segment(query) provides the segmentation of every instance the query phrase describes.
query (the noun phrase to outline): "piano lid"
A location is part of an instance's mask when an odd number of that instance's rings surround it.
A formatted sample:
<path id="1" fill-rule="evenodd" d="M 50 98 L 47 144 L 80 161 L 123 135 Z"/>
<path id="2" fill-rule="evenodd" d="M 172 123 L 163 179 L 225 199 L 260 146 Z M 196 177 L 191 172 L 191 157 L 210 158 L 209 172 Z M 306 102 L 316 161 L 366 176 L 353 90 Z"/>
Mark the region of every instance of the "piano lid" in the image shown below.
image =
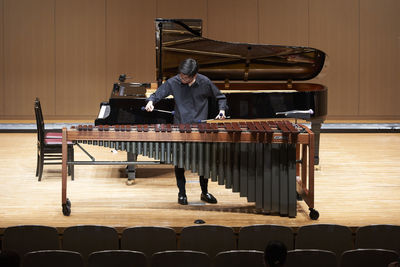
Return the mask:
<path id="1" fill-rule="evenodd" d="M 257 81 L 280 80 L 286 81 L 291 80 L 306 80 L 311 79 L 318 75 L 323 67 L 325 59 L 325 53 L 317 49 L 306 47 L 285 46 L 222 42 L 209 39 L 202 37 L 202 20 L 198 19 L 156 19 L 155 23 L 156 31 L 156 56 L 157 80 L 160 85 L 163 81 L 177 74 L 180 62 L 186 58 L 190 57 L 196 59 L 199 64 L 199 72 L 207 76 L 214 81 Z"/>

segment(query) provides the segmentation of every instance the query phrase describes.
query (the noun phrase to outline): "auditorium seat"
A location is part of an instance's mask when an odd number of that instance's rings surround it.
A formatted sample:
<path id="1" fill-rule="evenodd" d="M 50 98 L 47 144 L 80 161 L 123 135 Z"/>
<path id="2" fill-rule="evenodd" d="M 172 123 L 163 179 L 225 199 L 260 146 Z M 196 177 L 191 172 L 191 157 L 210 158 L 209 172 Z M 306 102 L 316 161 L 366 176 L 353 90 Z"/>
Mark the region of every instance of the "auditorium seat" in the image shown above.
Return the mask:
<path id="1" fill-rule="evenodd" d="M 400 225 L 369 225 L 367 226 L 363 226 L 358 228 L 356 234 L 356 243 L 355 241 L 356 248 L 376 248 L 394 250 L 398 253 L 400 253 Z"/>
<path id="2" fill-rule="evenodd" d="M 320 266 L 327 267 L 337 267 L 337 261 L 336 254 L 332 251 L 313 249 L 297 249 L 295 250 L 288 251 L 287 258 L 285 266 L 288 267 L 322 267 Z"/>
<path id="3" fill-rule="evenodd" d="M 256 267 L 265 267 L 264 260 L 264 253 L 260 251 L 252 250 L 232 250 L 230 251 L 226 251 L 218 253 L 214 259 L 214 267 L 249 267 L 247 266 Z"/>
<path id="4" fill-rule="evenodd" d="M 144 226 L 139 226 L 137 227 L 131 227 L 123 230 L 121 238 L 121 249 L 128 250 L 141 251 L 150 259 L 152 255 L 156 252 L 164 251 L 169 250 L 177 250 L 176 241 L 176 232 L 171 228 L 166 227 Z"/>
<path id="5" fill-rule="evenodd" d="M 153 255 L 151 261 L 151 267 L 189 267 L 187 266 L 194 267 L 211 267 L 211 262 L 210 258 L 206 253 L 202 252 L 186 250 L 176 250 L 172 251 L 157 252 Z"/>
<path id="6" fill-rule="evenodd" d="M 183 250 L 191 250 L 204 252 L 208 254 L 212 260 L 217 253 L 224 251 L 235 250 L 236 248 L 236 244 L 234 232 L 232 228 L 224 226 L 216 225 L 200 225 L 198 226 L 188 226 L 183 228 L 181 232 L 180 239 L 180 244 L 179 248 Z"/>
<path id="7" fill-rule="evenodd" d="M 297 249 L 315 249 L 326 250 L 335 252 L 338 260 L 343 251 L 354 249 L 353 238 L 350 228 L 341 225 L 331 224 L 315 224 L 311 225 L 302 226 L 298 229 L 298 233 L 296 238 L 295 247 Z"/>
<path id="8" fill-rule="evenodd" d="M 239 232 L 238 247 L 239 250 L 255 250 L 264 251 L 267 243 L 272 240 L 276 240 L 280 241 L 285 244 L 288 250 L 292 250 L 294 246 L 294 235 L 292 230 L 290 227 L 278 225 L 268 225 L 255 225 L 245 226 L 241 228 Z"/>
<path id="9" fill-rule="evenodd" d="M 342 254 L 340 262 L 340 267 L 364 267 L 368 266 L 379 267 L 387 267 L 389 263 L 391 263 L 397 260 L 399 256 L 396 252 L 392 250 L 376 249 L 357 249 L 346 251 Z"/>
<path id="10" fill-rule="evenodd" d="M 91 253 L 88 258 L 88 267 L 147 267 L 147 262 L 146 257 L 144 253 L 138 251 L 122 250 L 105 250 L 103 251 L 99 251 Z"/>
<path id="11" fill-rule="evenodd" d="M 70 251 L 60 250 L 41 250 L 43 251 L 28 252 L 23 258 L 22 263 L 22 267 L 56 267 L 54 266 L 61 267 L 83 267 L 84 265 L 83 259 L 80 253 Z"/>
<path id="12" fill-rule="evenodd" d="M 5 228 L 2 243 L 2 249 L 6 251 L 12 251 L 17 252 L 21 259 L 27 253 L 32 251 L 43 250 L 55 250 L 60 249 L 59 235 L 56 228 L 48 226 L 38 225 L 20 225 L 18 226 L 12 226 Z"/>
<path id="13" fill-rule="evenodd" d="M 109 250 L 119 250 L 119 240 L 117 231 L 112 227 L 97 225 L 79 225 L 77 226 L 72 226 L 68 227 L 64 230 L 63 237 L 62 248 L 65 250 L 75 251 L 80 253 L 86 264 L 89 254 L 96 251 Z"/>

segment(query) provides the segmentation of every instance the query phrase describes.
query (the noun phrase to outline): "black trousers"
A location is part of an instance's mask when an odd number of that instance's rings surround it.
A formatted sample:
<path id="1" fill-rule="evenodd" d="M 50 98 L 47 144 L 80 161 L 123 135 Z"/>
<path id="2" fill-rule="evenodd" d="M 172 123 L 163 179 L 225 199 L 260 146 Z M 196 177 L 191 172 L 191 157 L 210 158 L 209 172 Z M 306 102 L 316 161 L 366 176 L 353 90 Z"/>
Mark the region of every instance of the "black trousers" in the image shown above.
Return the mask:
<path id="1" fill-rule="evenodd" d="M 178 168 L 176 165 L 175 167 L 175 173 L 177 184 L 179 191 L 179 195 L 186 195 L 185 185 L 186 183 L 186 179 L 184 173 L 185 172 L 184 168 Z M 208 191 L 208 179 L 205 179 L 204 176 L 199 176 L 199 180 L 202 192 L 202 193 L 206 194 Z"/>

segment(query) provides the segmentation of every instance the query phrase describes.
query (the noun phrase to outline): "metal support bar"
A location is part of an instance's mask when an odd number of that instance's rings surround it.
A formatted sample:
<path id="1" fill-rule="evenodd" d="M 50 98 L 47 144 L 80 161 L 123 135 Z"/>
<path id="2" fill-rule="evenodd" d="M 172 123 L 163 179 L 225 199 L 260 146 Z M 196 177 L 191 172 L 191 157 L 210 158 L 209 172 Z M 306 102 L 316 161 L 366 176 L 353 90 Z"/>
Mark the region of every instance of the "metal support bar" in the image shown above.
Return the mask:
<path id="1" fill-rule="evenodd" d="M 88 153 L 79 143 L 76 143 L 76 145 L 90 158 L 94 163 L 95 159 L 95 158 Z"/>

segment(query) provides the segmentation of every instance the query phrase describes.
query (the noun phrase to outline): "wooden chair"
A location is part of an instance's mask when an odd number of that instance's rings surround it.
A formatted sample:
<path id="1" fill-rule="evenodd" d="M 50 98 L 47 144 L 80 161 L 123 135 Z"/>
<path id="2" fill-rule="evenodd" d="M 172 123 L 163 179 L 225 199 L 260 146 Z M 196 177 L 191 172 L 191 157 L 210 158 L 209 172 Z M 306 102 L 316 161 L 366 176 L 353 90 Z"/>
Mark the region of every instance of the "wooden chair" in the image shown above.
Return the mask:
<path id="1" fill-rule="evenodd" d="M 152 255 L 157 252 L 177 249 L 176 242 L 176 232 L 171 228 L 166 227 L 144 226 L 139 226 L 137 227 L 133 227 L 127 228 L 122 232 L 121 241 L 121 249 L 126 250 L 130 250 L 143 252 L 147 257 L 150 261 Z"/>
<path id="2" fill-rule="evenodd" d="M 37 129 L 37 161 L 36 176 L 38 177 L 38 181 L 41 181 L 43 170 L 44 165 L 48 165 L 61 164 L 62 156 L 62 136 L 61 132 L 46 132 L 44 122 L 40 101 L 37 97 L 34 105 Z M 68 160 L 74 160 L 74 151 L 72 143 L 68 143 Z M 69 164 L 68 169 L 68 174 L 71 175 L 71 179 L 74 180 L 74 166 Z"/>
<path id="3" fill-rule="evenodd" d="M 287 257 L 285 265 L 287 267 L 318 267 L 322 266 L 327 267 L 337 267 L 337 261 L 336 254 L 332 251 L 313 249 L 297 249 L 295 250 L 288 251 Z"/>
<path id="4" fill-rule="evenodd" d="M 252 250 L 233 250 L 231 251 L 227 251 L 218 253 L 214 260 L 214 267 L 245 267 L 249 266 L 256 267 L 265 267 L 264 260 L 264 253 L 260 251 Z"/>
<path id="5" fill-rule="evenodd" d="M 138 251 L 122 250 L 107 250 L 101 251 L 94 252 L 89 255 L 88 262 L 88 267 L 147 267 L 147 262 L 146 257 L 144 253 Z"/>
<path id="6" fill-rule="evenodd" d="M 363 267 L 367 266 L 380 267 L 387 267 L 390 263 L 394 262 L 398 259 L 399 255 L 395 251 L 391 250 L 377 249 L 357 249 L 353 250 L 346 251 L 342 254 L 340 262 L 340 267 Z"/>
<path id="7" fill-rule="evenodd" d="M 97 225 L 78 225 L 76 226 L 71 226 L 66 228 L 63 233 L 63 237 L 62 248 L 66 250 L 79 252 L 82 256 L 86 264 L 89 255 L 93 252 L 107 250 L 119 250 L 119 239 L 117 231 L 112 227 Z"/>
<path id="8" fill-rule="evenodd" d="M 2 242 L 2 249 L 6 251 L 12 251 L 17 252 L 21 260 L 25 254 L 32 251 L 45 250 L 55 250 L 60 249 L 59 236 L 56 228 L 48 226 L 40 225 L 19 225 L 17 226 L 12 226 L 8 227 L 4 230 L 4 234 Z"/>
<path id="9" fill-rule="evenodd" d="M 255 225 L 245 226 L 241 228 L 239 232 L 238 245 L 238 250 L 255 250 L 264 251 L 266 246 L 269 241 L 276 240 L 280 241 L 285 244 L 288 250 L 292 250 L 294 246 L 294 235 L 292 230 L 290 227 L 279 225 L 269 225 L 265 224 L 263 225 Z"/>
<path id="10" fill-rule="evenodd" d="M 232 250 L 236 250 L 236 242 L 234 232 L 232 228 L 224 226 L 216 225 L 200 225 L 198 226 L 188 226 L 183 228 L 181 232 L 180 239 L 180 249 L 184 250 L 188 250 L 199 251 L 207 253 L 212 260 L 219 252 Z"/>
<path id="11" fill-rule="evenodd" d="M 151 267 L 189 267 L 187 266 L 194 267 L 211 267 L 211 262 L 210 258 L 207 254 L 203 252 L 184 250 L 176 250 L 172 251 L 157 252 L 153 254 L 151 262 Z"/>
<path id="12" fill-rule="evenodd" d="M 22 263 L 22 267 L 55 267 L 53 266 L 62 267 L 83 267 L 84 263 L 82 257 L 79 253 L 70 251 L 58 250 L 41 250 L 43 251 L 38 251 L 27 253 L 23 258 Z"/>

